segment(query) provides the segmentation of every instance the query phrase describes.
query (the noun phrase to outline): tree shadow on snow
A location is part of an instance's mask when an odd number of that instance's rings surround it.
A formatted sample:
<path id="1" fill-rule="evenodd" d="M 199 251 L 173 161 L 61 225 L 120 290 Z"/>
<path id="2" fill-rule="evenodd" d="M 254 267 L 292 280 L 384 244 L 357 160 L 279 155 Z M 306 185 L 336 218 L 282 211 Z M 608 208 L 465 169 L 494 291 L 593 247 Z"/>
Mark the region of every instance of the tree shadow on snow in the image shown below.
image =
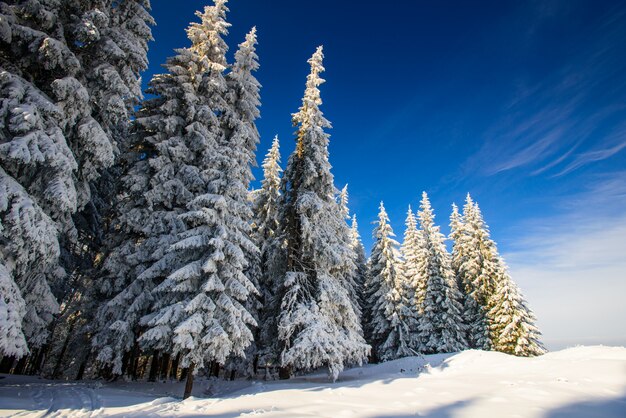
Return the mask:
<path id="1" fill-rule="evenodd" d="M 418 378 L 422 375 L 428 374 L 433 370 L 443 370 L 449 367 L 447 360 L 459 353 L 445 353 L 443 354 L 431 355 L 428 359 L 421 357 L 411 357 L 375 364 L 369 364 L 344 370 L 334 383 L 321 368 L 309 374 L 293 377 L 287 380 L 273 380 L 269 381 L 257 380 L 253 386 L 258 387 L 256 393 L 262 393 L 288 389 L 319 392 L 332 389 L 349 388 L 358 388 L 376 381 L 387 385 L 398 379 Z M 220 394 L 219 398 L 234 398 L 248 394 L 249 387 L 229 393 Z M 383 370 L 377 373 L 370 372 L 374 368 Z"/>
<path id="2" fill-rule="evenodd" d="M 402 415 L 394 414 L 372 415 L 371 418 L 406 418 L 420 416 L 418 417 L 437 418 L 452 418 L 458 416 L 458 412 L 473 403 L 475 399 L 465 399 L 467 400 L 462 400 L 433 409 L 426 412 L 422 412 L 413 414 L 406 414 Z"/>
<path id="3" fill-rule="evenodd" d="M 600 400 L 596 400 L 584 401 L 572 404 L 562 406 L 547 412 L 544 418 L 622 418 L 626 417 L 626 393 L 620 397 Z"/>

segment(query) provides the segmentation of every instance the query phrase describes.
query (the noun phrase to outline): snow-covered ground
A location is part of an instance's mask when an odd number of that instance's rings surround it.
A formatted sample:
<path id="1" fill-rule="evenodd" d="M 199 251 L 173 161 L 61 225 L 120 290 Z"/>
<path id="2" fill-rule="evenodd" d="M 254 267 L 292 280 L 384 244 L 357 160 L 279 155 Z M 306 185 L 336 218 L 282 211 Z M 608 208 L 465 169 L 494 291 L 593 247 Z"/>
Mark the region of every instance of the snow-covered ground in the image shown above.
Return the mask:
<path id="1" fill-rule="evenodd" d="M 230 417 L 251 415 L 269 417 L 400 417 L 417 416 L 440 417 L 626 417 L 626 347 L 574 347 L 535 358 L 518 358 L 494 352 L 468 351 L 452 355 L 436 355 L 410 358 L 348 370 L 334 383 L 330 383 L 324 374 L 313 374 L 286 381 L 198 381 L 192 398 L 182 401 L 173 396 L 182 393 L 182 383 L 149 383 L 52 382 L 24 376 L 3 376 L 0 380 L 0 416 L 36 417 L 45 416 L 108 416 L 125 417 L 168 416 L 193 416 Z"/>

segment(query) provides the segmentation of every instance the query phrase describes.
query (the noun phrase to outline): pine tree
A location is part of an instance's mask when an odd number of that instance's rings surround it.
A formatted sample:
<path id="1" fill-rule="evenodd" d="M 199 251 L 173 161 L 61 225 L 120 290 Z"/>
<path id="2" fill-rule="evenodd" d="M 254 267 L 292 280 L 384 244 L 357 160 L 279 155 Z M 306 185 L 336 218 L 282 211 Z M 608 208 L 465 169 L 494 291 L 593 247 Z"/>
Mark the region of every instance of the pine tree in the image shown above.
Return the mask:
<path id="1" fill-rule="evenodd" d="M 32 348 L 42 346 L 48 338 L 48 325 L 59 310 L 54 293 L 62 296 L 67 287 L 66 273 L 58 256 L 80 246 L 78 228 L 72 216 L 90 202 L 90 182 L 97 180 L 101 171 L 113 164 L 114 148 L 109 137 L 93 114 L 93 99 L 83 82 L 86 70 L 74 49 L 78 40 L 76 36 L 85 22 L 71 13 L 71 5 L 67 2 L 2 2 L 0 6 L 1 22 L 0 87 L 1 91 L 0 119 L 2 127 L 0 157 L 3 166 L 0 182 L 7 191 L 7 199 L 0 214 L 2 233 L 21 230 L 22 236 L 18 243 L 4 244 L 12 239 L 3 235 L 0 264 L 4 265 L 28 307 L 22 319 L 22 333 Z M 37 250 L 42 242 L 49 246 L 43 253 Z M 32 205 L 31 209 L 18 211 L 23 204 Z M 36 224 L 39 231 L 30 230 Z M 26 258 L 17 253 L 29 253 Z"/>
<path id="2" fill-rule="evenodd" d="M 89 336 L 93 333 L 94 316 L 103 299 L 97 290 L 100 276 L 96 270 L 103 255 L 117 244 L 117 231 L 109 229 L 109 220 L 114 218 L 115 200 L 124 166 L 128 163 L 130 142 L 129 129 L 133 109 L 142 97 L 140 73 L 147 68 L 147 44 L 152 39 L 150 27 L 154 22 L 150 14 L 150 5 L 148 0 L 126 0 L 122 2 L 98 1 L 65 2 L 69 6 L 63 15 L 71 19 L 66 34 L 69 46 L 81 64 L 82 70 L 80 80 L 90 95 L 91 115 L 100 125 L 110 141 L 116 160 L 114 166 L 98 169 L 98 177 L 89 181 L 89 202 L 72 217 L 77 230 L 77 242 L 65 241 L 62 250 L 62 266 L 70 273 L 68 282 L 58 294 L 59 299 L 63 308 L 52 327 L 54 333 L 49 339 L 48 347 L 40 355 L 46 359 L 42 372 L 53 377 L 58 377 L 59 373 L 74 378 L 84 369 L 90 350 Z"/>
<path id="3" fill-rule="evenodd" d="M 269 307 L 278 305 L 276 299 L 279 285 L 268 272 L 267 265 L 271 241 L 279 227 L 278 221 L 279 203 L 281 198 L 280 187 L 281 180 L 280 153 L 278 135 L 273 140 L 272 145 L 262 164 L 264 177 L 261 183 L 261 188 L 253 193 L 253 205 L 254 221 L 252 226 L 254 239 L 260 250 L 260 256 L 261 278 L 259 288 L 261 293 L 262 309 L 260 316 L 259 333 L 257 345 L 259 346 L 259 364 L 268 365 L 273 363 L 273 353 L 277 352 L 276 345 L 277 341 L 276 334 L 277 330 L 274 321 L 275 312 Z"/>
<path id="4" fill-rule="evenodd" d="M 508 274 L 506 265 L 502 259 L 498 257 L 498 275 L 496 289 L 489 303 L 490 307 L 488 314 L 490 321 L 490 332 L 492 345 L 494 350 L 519 356 L 537 356 L 547 352 L 540 341 L 541 334 L 535 324 L 536 317 L 527 305 L 519 289 Z"/>
<path id="5" fill-rule="evenodd" d="M 244 305 L 251 295 L 258 293 L 254 285 L 246 275 L 248 264 L 245 255 L 259 252 L 249 235 L 250 210 L 247 203 L 246 174 L 250 160 L 238 153 L 250 154 L 243 145 L 256 146 L 256 140 L 248 135 L 254 120 L 246 120 L 240 110 L 231 108 L 232 101 L 227 100 L 227 83 L 223 75 L 226 68 L 225 54 L 227 47 L 222 38 L 229 25 L 225 20 L 227 9 L 224 0 L 218 1 L 199 15 L 203 22 L 192 24 L 188 32 L 197 56 L 208 65 L 208 71 L 196 73 L 202 77 L 200 88 L 202 109 L 200 115 L 205 123 L 186 127 L 190 149 L 198 149 L 198 179 L 200 183 L 206 182 L 206 188 L 201 194 L 194 194 L 180 218 L 185 222 L 187 230 L 178 234 L 164 256 L 153 264 L 144 274 L 162 275 L 166 278 L 152 292 L 156 302 L 144 321 L 148 327 L 139 340 L 143 347 L 180 355 L 180 366 L 189 369 L 185 397 L 189 396 L 194 375 L 210 361 L 223 365 L 230 356 L 245 356 L 245 350 L 253 340 L 252 329 L 257 323 Z"/>
<path id="6" fill-rule="evenodd" d="M 323 131 L 331 125 L 324 117 L 319 107 L 322 102 L 318 86 L 324 82 L 321 78 L 323 53 L 320 46 L 308 62 L 311 66 L 301 107 L 293 116 L 294 125 L 298 126 L 296 149 L 289 159 L 283 179 L 279 228 L 271 243 L 270 280 L 280 283 L 279 295 L 275 300 L 281 303 L 269 307 L 269 311 L 276 313 L 282 377 L 288 377 L 293 369 L 309 369 L 326 366 L 334 380 L 347 363 L 362 363 L 369 349 L 361 334 L 361 328 L 349 295 L 348 282 L 354 275 L 355 266 L 350 245 L 349 230 L 335 198 L 335 189 L 328 159 L 328 135 Z"/>
<path id="7" fill-rule="evenodd" d="M 467 236 L 467 256 L 459 269 L 465 277 L 474 299 L 481 308 L 485 316 L 491 345 L 493 350 L 500 351 L 521 356 L 531 356 L 543 354 L 545 350 L 540 342 L 540 333 L 535 324 L 536 319 L 520 292 L 508 273 L 506 265 L 500 256 L 496 244 L 490 237 L 489 229 L 484 221 L 479 207 L 468 194 L 464 209 L 465 229 Z"/>
<path id="8" fill-rule="evenodd" d="M 353 214 L 351 226 L 351 247 L 354 253 L 356 266 L 354 283 L 355 283 L 356 300 L 358 304 L 361 320 L 362 328 L 364 328 L 366 303 L 365 296 L 365 284 L 368 272 L 367 259 L 365 255 L 365 249 L 362 243 L 358 228 L 357 216 Z"/>
<path id="9" fill-rule="evenodd" d="M 260 97 L 259 92 L 261 86 L 252 73 L 259 68 L 258 59 L 255 48 L 257 43 L 256 28 L 253 27 L 235 53 L 235 61 L 230 72 L 227 76 L 228 89 L 227 98 L 232 112 L 226 112 L 223 122 L 227 136 L 222 152 L 226 155 L 230 155 L 230 160 L 223 170 L 229 180 L 228 184 L 216 190 L 231 198 L 231 212 L 236 221 L 227 221 L 237 225 L 232 234 L 246 239 L 238 240 L 246 263 L 244 274 L 257 290 L 261 279 L 261 266 L 260 251 L 254 238 L 251 224 L 253 220 L 253 212 L 248 200 L 248 189 L 253 178 L 251 166 L 256 164 L 255 157 L 259 136 L 255 121 L 259 116 Z M 232 373 L 236 372 L 248 374 L 250 376 L 254 374 L 254 359 L 257 353 L 256 341 L 258 337 L 258 331 L 257 336 L 247 349 L 245 357 L 236 357 L 230 361 L 229 367 Z M 244 306 L 258 325 L 261 300 L 257 296 L 256 291 L 245 299 Z"/>
<path id="10" fill-rule="evenodd" d="M 280 148 L 278 136 L 274 137 L 271 147 L 266 155 L 262 165 L 263 171 L 263 179 L 261 183 L 261 189 L 254 192 L 253 199 L 254 225 L 253 223 L 254 236 L 257 242 L 262 251 L 269 239 L 274 235 L 278 228 L 278 220 L 277 220 L 279 208 L 281 175 L 282 169 L 280 166 Z"/>
<path id="11" fill-rule="evenodd" d="M 490 342 L 486 316 L 484 310 L 478 303 L 474 291 L 471 277 L 467 273 L 463 266 L 466 265 L 468 258 L 473 251 L 469 246 L 468 241 L 470 237 L 465 228 L 464 218 L 459 214 L 457 205 L 452 205 L 453 210 L 450 219 L 450 239 L 453 240 L 452 255 L 452 267 L 455 275 L 458 288 L 462 295 L 464 321 L 467 326 L 467 331 L 466 336 L 469 347 L 484 350 L 489 350 L 491 346 Z M 466 214 L 472 207 L 471 199 L 468 194 L 468 199 L 470 199 L 470 205 L 466 207 Z"/>
<path id="12" fill-rule="evenodd" d="M 103 283 L 102 293 L 115 295 L 98 312 L 99 331 L 93 339 L 99 362 L 104 365 L 113 365 L 113 374 L 122 374 L 124 354 L 129 352 L 148 323 L 140 320 L 153 306 L 154 299 L 153 290 L 168 275 L 187 261 L 172 248 L 188 228 L 183 218 L 188 209 L 199 207 L 198 197 L 205 195 L 211 181 L 220 176 L 221 162 L 212 160 L 220 156 L 220 143 L 224 134 L 218 115 L 226 112 L 226 82 L 224 78 L 226 45 L 220 36 L 226 33 L 227 24 L 224 20 L 225 6 L 222 1 L 198 14 L 203 22 L 191 24 L 187 32 L 192 47 L 177 50 L 177 55 L 167 61 L 165 67 L 168 72 L 154 76 L 147 91 L 155 97 L 146 101 L 138 112 L 135 127 L 138 157 L 123 179 L 124 193 L 120 199 L 120 209 L 115 228 L 123 233 L 124 238 L 103 263 L 108 278 Z M 145 337 L 145 346 L 155 350 L 172 350 L 171 343 L 151 344 L 150 337 L 157 339 L 153 333 Z M 158 295 L 161 305 L 169 301 Z"/>
<path id="13" fill-rule="evenodd" d="M 420 257 L 420 232 L 418 231 L 416 218 L 410 206 L 409 206 L 405 223 L 406 227 L 402 245 L 400 251 L 401 253 L 400 274 L 405 285 L 404 293 L 406 298 L 410 303 L 406 306 L 411 310 L 413 318 L 417 318 L 421 309 L 426 289 L 426 277 L 418 276 L 418 268 Z"/>
<path id="14" fill-rule="evenodd" d="M 349 197 L 348 192 L 348 185 L 346 184 L 341 190 L 339 196 L 339 202 L 341 210 L 342 216 L 346 219 L 350 219 L 350 211 L 348 205 L 348 201 Z"/>
<path id="15" fill-rule="evenodd" d="M 399 255 L 397 248 L 399 244 L 393 239 L 394 235 L 382 201 L 379 209 L 378 222 L 373 234 L 375 241 L 372 252 L 368 277 L 368 300 L 370 308 L 368 323 L 368 335 L 373 346 L 376 359 L 383 361 L 391 360 L 416 354 L 413 324 L 409 321 L 415 319 L 408 315 L 409 309 L 406 305 L 409 301 L 403 297 L 404 289 L 404 283 L 399 275 L 398 266 Z"/>
<path id="16" fill-rule="evenodd" d="M 439 227 L 434 225 L 434 215 L 427 194 L 423 192 L 418 218 L 420 222 L 421 238 L 420 259 L 418 265 L 418 276 L 426 278 L 426 290 L 422 306 L 422 313 L 419 319 L 419 327 L 422 352 L 427 353 L 456 352 L 468 348 L 464 335 L 464 326 L 462 316 L 462 307 L 459 301 L 461 297 L 458 291 L 450 263 L 450 257 L 445 247 L 443 235 L 439 232 Z"/>
<path id="17" fill-rule="evenodd" d="M 361 306 L 359 302 L 358 285 L 358 276 L 357 255 L 353 244 L 352 229 L 349 230 L 350 242 L 350 247 L 353 253 L 352 258 L 357 268 L 353 271 L 353 273 L 346 282 L 347 289 L 355 312 L 360 320 L 362 315 Z M 346 184 L 339 192 L 337 198 L 337 202 L 339 206 L 340 212 L 346 221 L 350 218 L 349 202 L 348 185 Z"/>

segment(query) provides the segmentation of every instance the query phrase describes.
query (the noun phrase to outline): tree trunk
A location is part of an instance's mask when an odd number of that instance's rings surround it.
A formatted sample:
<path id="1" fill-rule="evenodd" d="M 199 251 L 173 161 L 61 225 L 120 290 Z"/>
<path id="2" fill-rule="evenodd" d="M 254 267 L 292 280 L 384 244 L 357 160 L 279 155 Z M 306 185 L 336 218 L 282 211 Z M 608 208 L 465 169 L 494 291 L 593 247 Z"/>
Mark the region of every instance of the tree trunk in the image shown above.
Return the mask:
<path id="1" fill-rule="evenodd" d="M 194 363 L 191 363 L 187 371 L 187 377 L 183 399 L 186 399 L 191 396 L 192 391 L 193 387 L 193 379 Z"/>
<path id="2" fill-rule="evenodd" d="M 171 360 L 170 355 L 166 353 L 162 357 L 161 368 L 161 372 L 160 379 L 166 380 L 168 379 L 171 365 Z"/>
<path id="3" fill-rule="evenodd" d="M 2 360 L 0 363 L 0 373 L 10 374 L 8 373 L 10 373 L 14 363 L 15 363 L 15 357 L 9 356 L 3 356 Z"/>
<path id="4" fill-rule="evenodd" d="M 150 382 L 155 382 L 157 378 L 159 371 L 159 355 L 158 351 L 153 353 L 148 380 Z"/>
<path id="5" fill-rule="evenodd" d="M 76 378 L 76 380 L 82 380 L 84 375 L 85 369 L 91 355 L 91 351 L 88 351 L 83 360 L 79 368 Z"/>
<path id="6" fill-rule="evenodd" d="M 170 371 L 170 378 L 174 380 L 176 380 L 178 375 L 178 370 L 180 358 L 180 352 L 173 361 L 172 363 L 172 367 Z"/>
<path id="7" fill-rule="evenodd" d="M 23 356 L 17 363 L 13 369 L 12 373 L 15 374 L 23 374 L 25 368 L 28 360 L 29 356 Z"/>
<path id="8" fill-rule="evenodd" d="M 62 348 L 57 358 L 55 366 L 53 370 L 52 377 L 54 379 L 58 378 L 61 372 L 61 368 L 65 354 L 69 345 L 70 339 L 72 335 L 74 329 L 75 321 L 72 321 L 68 330 L 68 332 L 63 344 Z"/>
<path id="9" fill-rule="evenodd" d="M 230 381 L 234 381 L 236 376 L 236 372 L 233 368 L 233 370 L 231 370 L 230 375 Z"/>
<path id="10" fill-rule="evenodd" d="M 131 353 L 128 366 L 131 370 L 127 370 L 127 375 L 131 377 L 132 380 L 137 380 L 137 372 L 139 356 L 139 346 L 137 342 L 135 342 L 131 351 Z"/>
<path id="11" fill-rule="evenodd" d="M 291 371 L 291 366 L 287 366 L 283 367 L 280 367 L 279 370 L 279 379 L 281 380 L 285 380 L 290 379 L 292 370 Z"/>
<path id="12" fill-rule="evenodd" d="M 32 375 L 39 374 L 42 368 L 43 362 L 44 364 L 45 355 L 47 350 L 45 346 L 37 350 L 37 353 L 36 358 L 34 362 L 32 362 L 31 366 L 28 372 L 29 375 Z"/>
<path id="13" fill-rule="evenodd" d="M 218 377 L 219 377 L 220 368 L 221 368 L 219 363 L 215 361 L 213 362 L 212 363 L 212 367 L 211 376 Z"/>

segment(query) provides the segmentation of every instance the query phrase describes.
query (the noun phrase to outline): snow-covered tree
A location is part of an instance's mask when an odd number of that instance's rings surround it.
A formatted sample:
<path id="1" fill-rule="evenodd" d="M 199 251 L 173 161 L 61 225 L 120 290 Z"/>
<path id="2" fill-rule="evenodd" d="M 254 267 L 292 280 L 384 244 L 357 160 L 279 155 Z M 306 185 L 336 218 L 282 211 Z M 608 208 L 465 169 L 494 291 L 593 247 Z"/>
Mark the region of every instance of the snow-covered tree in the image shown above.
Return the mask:
<path id="1" fill-rule="evenodd" d="M 498 277 L 495 291 L 491 298 L 488 314 L 490 325 L 491 344 L 494 350 L 521 356 L 537 356 L 546 352 L 540 340 L 541 334 L 535 324 L 537 318 L 527 305 L 518 287 L 513 281 L 508 273 L 507 268 L 503 260 L 498 256 Z"/>
<path id="2" fill-rule="evenodd" d="M 463 311 L 463 316 L 466 327 L 466 336 L 469 347 L 484 350 L 489 350 L 491 346 L 490 343 L 486 314 L 482 306 L 478 303 L 473 287 L 473 281 L 464 267 L 469 265 L 467 263 L 470 256 L 475 253 L 470 245 L 471 237 L 467 232 L 465 227 L 464 216 L 460 216 L 457 205 L 453 204 L 450 220 L 450 238 L 453 242 L 452 251 L 452 267 L 455 275 L 458 288 L 462 295 Z M 472 210 L 473 206 L 471 199 L 468 195 L 470 202 L 469 206 L 466 206 L 466 213 Z"/>
<path id="3" fill-rule="evenodd" d="M 256 164 L 255 157 L 259 136 L 255 122 L 259 115 L 260 98 L 259 91 L 261 86 L 253 74 L 259 67 L 256 51 L 256 28 L 253 27 L 235 53 L 235 61 L 230 72 L 227 76 L 228 90 L 227 95 L 230 111 L 226 112 L 223 119 L 226 134 L 222 153 L 230 158 L 222 169 L 228 182 L 214 189 L 229 199 L 230 214 L 225 219 L 233 227 L 231 232 L 242 252 L 246 265 L 244 273 L 256 290 L 245 299 L 244 307 L 253 317 L 257 325 L 259 320 L 260 301 L 257 294 L 262 273 L 260 251 L 252 232 L 253 212 L 248 200 L 248 189 L 253 178 L 251 167 Z M 254 374 L 253 365 L 257 349 L 254 341 L 247 348 L 245 356 L 236 356 L 230 362 L 229 367 L 232 372 L 238 371 L 250 375 Z"/>
<path id="4" fill-rule="evenodd" d="M 375 241 L 371 256 L 367 287 L 368 291 L 369 313 L 367 329 L 369 338 L 373 346 L 375 359 L 385 361 L 416 354 L 416 343 L 413 322 L 415 318 L 412 314 L 409 300 L 405 297 L 407 285 L 400 277 L 398 243 L 393 239 L 394 234 L 389 223 L 389 218 L 381 201 L 378 217 L 378 222 L 373 232 Z"/>
<path id="5" fill-rule="evenodd" d="M 66 2 L 67 7 L 63 15 L 70 18 L 65 33 L 70 48 L 76 56 L 82 68 L 79 79 L 89 94 L 92 116 L 101 126 L 111 144 L 116 160 L 114 166 L 98 169 L 98 177 L 89 181 L 90 201 L 72 217 L 78 234 L 76 242 L 62 241 L 62 263 L 68 274 L 67 284 L 56 293 L 63 307 L 52 328 L 54 332 L 45 351 L 45 366 L 41 371 L 55 378 L 60 373 L 73 378 L 82 373 L 89 354 L 89 337 L 93 331 L 94 315 L 103 301 L 102 295 L 97 291 L 101 275 L 96 271 L 103 256 L 119 243 L 118 232 L 110 228 L 110 220 L 115 218 L 116 197 L 123 171 L 135 153 L 130 150 L 132 137 L 128 134 L 133 110 L 141 98 L 141 72 L 147 68 L 147 44 L 152 39 L 150 27 L 154 22 L 150 14 L 150 5 L 148 0 L 126 0 L 121 2 L 110 0 Z"/>
<path id="6" fill-rule="evenodd" d="M 346 281 L 347 288 L 355 311 L 360 321 L 362 316 L 361 305 L 359 302 L 358 266 L 356 263 L 358 255 L 355 251 L 356 247 L 354 246 L 353 232 L 351 228 L 349 232 L 350 238 L 351 248 L 353 252 L 352 257 L 354 262 L 357 267 L 354 271 L 352 276 Z M 348 186 L 347 183 L 339 192 L 337 196 L 337 201 L 342 215 L 346 221 L 350 219 L 349 199 Z"/>
<path id="7" fill-rule="evenodd" d="M 186 224 L 187 230 L 178 234 L 160 259 L 141 275 L 165 278 L 152 292 L 155 302 L 151 311 L 143 320 L 148 327 L 139 340 L 143 347 L 180 355 L 180 367 L 189 368 L 189 379 L 209 362 L 224 364 L 230 356 L 245 356 L 245 350 L 253 340 L 251 328 L 257 324 L 245 305 L 247 299 L 258 292 L 246 274 L 248 265 L 245 254 L 255 254 L 259 251 L 250 238 L 250 209 L 247 202 L 247 183 L 250 160 L 239 153 L 249 155 L 246 145 L 256 146 L 256 139 L 250 137 L 254 121 L 243 117 L 252 115 L 231 106 L 235 102 L 228 99 L 228 88 L 224 73 L 227 67 L 225 57 L 227 47 L 222 38 L 226 34 L 229 24 L 225 21 L 226 1 L 219 0 L 199 14 L 202 23 L 192 24 L 188 31 L 193 51 L 207 67 L 205 71 L 194 73 L 200 80 L 198 102 L 200 106 L 197 124 L 187 125 L 184 140 L 188 148 L 197 152 L 192 179 L 204 185 L 200 194 L 193 193 L 186 209 L 179 217 Z M 236 98 L 244 100 L 246 96 L 242 95 Z"/>
<path id="8" fill-rule="evenodd" d="M 361 237 L 358 230 L 358 224 L 356 215 L 353 215 L 350 229 L 351 233 L 351 247 L 354 253 L 356 266 L 354 283 L 355 285 L 356 300 L 358 304 L 361 320 L 362 327 L 364 327 L 364 311 L 366 304 L 364 293 L 365 288 L 364 288 L 367 275 L 368 274 L 367 259 L 365 255 L 365 249 L 361 240 Z"/>
<path id="9" fill-rule="evenodd" d="M 540 343 L 540 333 L 535 324 L 536 319 L 520 292 L 508 273 L 506 265 L 500 256 L 495 242 L 491 239 L 489 229 L 484 221 L 479 207 L 468 194 L 464 208 L 465 251 L 467 254 L 460 265 L 459 272 L 463 275 L 466 287 L 470 289 L 469 293 L 481 308 L 485 316 L 488 329 L 491 348 L 495 350 L 522 356 L 540 355 L 546 351 Z"/>
<path id="10" fill-rule="evenodd" d="M 225 53 L 227 48 L 221 36 L 226 33 L 228 24 L 224 21 L 225 9 L 224 2 L 218 2 L 198 15 L 202 21 L 191 25 L 187 31 L 192 46 L 177 50 L 177 55 L 169 59 L 164 67 L 169 72 L 153 76 L 147 92 L 155 96 L 146 101 L 138 112 L 135 127 L 138 157 L 123 179 L 124 191 L 120 198 L 120 215 L 116 221 L 115 229 L 121 231 L 125 238 L 111 253 L 103 264 L 107 275 L 102 287 L 103 293 L 114 295 L 98 314 L 99 331 L 93 341 L 100 363 L 112 365 L 114 374 L 122 373 L 122 360 L 147 324 L 139 322 L 154 303 L 153 289 L 176 268 L 185 265 L 185 259 L 177 254 L 172 246 L 177 243 L 188 226 L 183 217 L 189 208 L 198 208 L 197 197 L 206 195 L 210 182 L 221 177 L 220 147 L 225 140 L 218 114 L 224 114 L 228 106 L 225 98 L 227 87 L 223 73 L 226 68 Z M 146 347 L 173 352 L 171 342 L 157 343 L 153 332 L 144 338 Z M 164 305 L 172 300 L 158 295 L 160 304 Z M 172 336 L 162 335 L 164 340 Z"/>
<path id="11" fill-rule="evenodd" d="M 350 212 L 348 204 L 349 202 L 348 185 L 346 184 L 341 190 L 339 196 L 339 202 L 342 214 L 342 215 L 346 219 L 350 219 Z"/>
<path id="12" fill-rule="evenodd" d="M 268 252 L 271 241 L 279 227 L 278 220 L 280 200 L 281 196 L 280 189 L 282 168 L 280 166 L 280 148 L 278 136 L 275 136 L 270 149 L 266 155 L 262 165 L 263 169 L 263 178 L 260 189 L 253 192 L 253 237 L 260 250 L 261 279 L 259 285 L 263 307 L 260 316 L 259 332 L 257 344 L 259 348 L 259 364 L 263 365 L 272 363 L 272 353 L 276 353 L 276 325 L 273 317 L 276 313 L 269 308 L 278 304 L 274 299 L 277 295 L 278 285 L 267 272 Z"/>
<path id="13" fill-rule="evenodd" d="M 420 257 L 417 270 L 418 276 L 426 279 L 426 287 L 419 322 L 421 351 L 425 353 L 456 352 L 467 348 L 462 312 L 461 298 L 451 266 L 450 256 L 446 249 L 443 235 L 434 222 L 434 214 L 427 195 L 424 191 L 418 214 L 421 235 L 420 242 Z"/>
<path id="14" fill-rule="evenodd" d="M 410 206 L 409 206 L 405 223 L 406 227 L 400 251 L 401 255 L 401 262 L 399 265 L 399 273 L 405 286 L 403 290 L 405 298 L 411 302 L 407 307 L 411 309 L 415 318 L 419 315 L 423 301 L 426 289 L 426 277 L 418 275 L 418 268 L 420 257 L 420 232 L 418 231 L 416 218 Z"/>
<path id="15" fill-rule="evenodd" d="M 272 240 L 270 270 L 271 282 L 280 283 L 279 293 L 269 310 L 276 313 L 282 377 L 288 377 L 293 369 L 310 369 L 326 365 L 331 375 L 335 380 L 345 364 L 354 363 L 361 364 L 370 349 L 362 337 L 361 326 L 349 295 L 349 281 L 354 275 L 355 266 L 350 245 L 349 229 L 335 199 L 335 189 L 328 159 L 328 134 L 323 131 L 331 126 L 319 108 L 322 102 L 318 87 L 325 80 L 321 79 L 323 53 L 320 46 L 308 62 L 311 66 L 301 107 L 293 116 L 293 123 L 298 127 L 296 149 L 289 159 L 283 178 L 279 229 Z"/>
<path id="16" fill-rule="evenodd" d="M 272 143 L 271 147 L 266 155 L 262 165 L 263 171 L 263 178 L 260 189 L 255 191 L 253 195 L 253 205 L 254 219 L 253 228 L 255 239 L 262 252 L 268 239 L 272 237 L 278 228 L 278 219 L 280 192 L 281 173 L 282 169 L 280 166 L 280 148 L 278 136 L 275 136 Z"/>
<path id="17" fill-rule="evenodd" d="M 98 13 L 91 5 L 52 1 L 46 2 L 0 2 L 0 42 L 2 46 L 0 85 L 2 100 L 0 104 L 2 183 L 11 189 L 10 199 L 1 215 L 4 234 L 14 228 L 24 230 L 18 252 L 32 254 L 26 258 L 16 255 L 17 245 L 4 245 L 10 238 L 2 237 L 2 262 L 22 294 L 27 306 L 21 329 L 32 348 L 40 346 L 47 340 L 47 327 L 59 307 L 51 291 L 61 295 L 65 292 L 66 274 L 59 261 L 62 252 L 69 253 L 72 247 L 80 248 L 79 234 L 73 216 L 88 204 L 91 196 L 89 183 L 97 180 L 101 172 L 113 164 L 115 147 L 94 113 L 95 100 L 85 82 L 85 74 L 91 69 L 84 67 L 77 50 L 80 40 L 75 36 L 86 26 L 85 13 Z M 17 200 L 29 204 L 37 214 L 32 220 L 27 217 L 28 210 L 15 212 Z M 39 252 L 40 241 L 50 245 L 43 258 L 26 260 Z M 40 226 L 39 232 L 25 230 L 32 227 L 31 222 Z M 74 7 L 83 7 L 78 17 L 73 14 Z"/>

